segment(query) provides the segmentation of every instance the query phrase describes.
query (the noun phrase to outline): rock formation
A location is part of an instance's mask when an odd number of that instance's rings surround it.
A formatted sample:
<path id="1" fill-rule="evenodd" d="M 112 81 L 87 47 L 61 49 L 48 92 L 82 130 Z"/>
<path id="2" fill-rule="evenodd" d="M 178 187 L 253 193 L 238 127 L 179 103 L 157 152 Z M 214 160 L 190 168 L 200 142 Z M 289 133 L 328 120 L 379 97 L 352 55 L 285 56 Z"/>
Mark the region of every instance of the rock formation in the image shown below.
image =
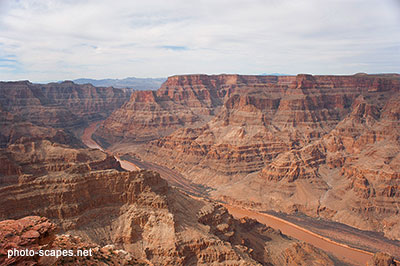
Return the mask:
<path id="1" fill-rule="evenodd" d="M 160 265 L 208 265 L 212 263 L 219 265 L 263 265 L 270 263 L 277 265 L 286 265 L 285 257 L 293 258 L 307 254 L 305 261 L 311 265 L 316 265 L 323 260 L 326 265 L 333 265 L 333 261 L 325 253 L 282 235 L 272 229 L 251 220 L 235 220 L 225 208 L 211 201 L 195 199 L 172 188 L 157 173 L 145 171 L 133 172 L 124 172 L 114 158 L 98 150 L 78 149 L 45 140 L 37 140 L 12 144 L 2 150 L 1 157 L 6 167 L 2 167 L 0 174 L 0 219 L 16 219 L 31 215 L 38 215 L 47 217 L 58 225 L 61 233 L 67 233 L 81 238 L 83 242 L 92 242 L 100 246 L 112 244 L 118 249 L 123 249 L 134 258 Z M 53 243 L 68 242 L 81 243 L 74 238 L 60 239 Z"/>
<path id="2" fill-rule="evenodd" d="M 15 134 L 31 137 L 30 131 L 26 127 L 33 128 L 33 126 L 42 127 L 46 127 L 45 131 L 50 131 L 49 127 L 59 129 L 72 129 L 82 126 L 89 121 L 105 119 L 112 111 L 119 107 L 129 99 L 130 92 L 122 89 L 108 88 L 97 88 L 89 84 L 83 85 L 78 85 L 68 81 L 60 83 L 38 84 L 33 84 L 28 81 L 19 81 L 17 82 L 0 82 L 0 147 L 3 147 L 12 142 L 16 138 Z M 48 135 L 48 132 L 42 132 L 42 135 Z"/>
<path id="3" fill-rule="evenodd" d="M 256 88 L 260 87 L 265 87 L 265 83 L 277 82 L 277 77 L 226 75 L 211 76 L 203 75 L 188 75 L 184 76 L 175 76 L 171 77 L 156 91 L 138 91 L 133 93 L 130 100 L 119 109 L 114 112 L 97 131 L 95 137 L 105 145 L 109 145 L 118 141 L 140 142 L 152 140 L 171 133 L 176 129 L 184 127 L 190 127 L 202 124 L 210 120 L 214 115 L 218 113 L 226 98 L 228 98 L 234 91 L 247 90 L 249 86 Z"/>
<path id="4" fill-rule="evenodd" d="M 5 220 L 0 222 L 0 261 L 1 265 L 23 264 L 21 262 L 31 262 L 38 261 L 38 256 L 18 256 L 8 257 L 8 251 L 13 249 L 20 250 L 24 250 L 28 249 L 36 252 L 43 248 L 47 248 L 55 239 L 55 232 L 56 226 L 48 221 L 48 219 L 35 216 L 30 216 L 17 220 Z"/>
<path id="5" fill-rule="evenodd" d="M 70 235 L 56 235 L 56 225 L 50 222 L 47 218 L 36 216 L 29 216 L 16 220 L 6 220 L 0 222 L 0 261 L 1 265 L 93 265 L 150 265 L 145 261 L 138 261 L 125 251 L 115 249 L 112 245 L 101 247 L 93 243 L 83 241 L 79 237 L 75 237 Z M 91 256 L 76 256 L 78 250 L 90 252 Z M 16 254 L 15 250 L 19 252 L 38 252 L 32 256 L 24 254 Z M 65 256 L 57 256 L 56 251 L 63 251 L 67 253 L 74 252 Z M 48 252 L 49 256 L 43 255 L 46 249 Z M 9 250 L 13 250 L 14 254 L 8 254 Z M 41 257 L 39 251 L 44 252 Z M 54 255 L 50 257 L 52 250 Z"/>
<path id="6" fill-rule="evenodd" d="M 109 148 L 120 153 L 130 152 L 143 159 L 161 164 L 179 171 L 188 179 L 214 189 L 210 196 L 262 210 L 272 210 L 289 212 L 300 212 L 312 216 L 318 216 L 341 222 L 362 229 L 380 231 L 390 238 L 400 239 L 399 206 L 400 174 L 399 170 L 400 132 L 399 123 L 400 75 L 380 75 L 326 76 L 299 75 L 295 76 L 256 76 L 222 75 L 215 76 L 199 75 L 176 76 L 169 78 L 157 92 L 132 95 L 130 101 L 114 112 L 96 132 L 96 138 L 109 145 L 120 141 L 126 145 L 114 145 Z M 187 118 L 190 113 L 190 119 L 181 119 L 180 115 Z"/>
<path id="7" fill-rule="evenodd" d="M 123 158 L 137 158 L 160 164 L 180 172 L 188 179 L 204 187 L 210 197 L 255 209 L 302 213 L 348 224 L 359 228 L 378 231 L 393 239 L 400 239 L 399 216 L 400 187 L 399 158 L 400 142 L 399 75 L 316 76 L 306 75 L 290 76 L 189 75 L 170 77 L 158 91 L 133 92 L 128 102 L 124 103 L 129 92 L 111 88 L 96 88 L 90 85 L 77 85 L 70 82 L 42 85 L 25 82 L 0 82 L 0 221 L 0 236 L 7 239 L 1 242 L 0 251 L 4 254 L 4 245 L 29 245 L 34 248 L 61 247 L 93 247 L 97 252 L 92 261 L 63 258 L 57 262 L 51 259 L 39 263 L 133 264 L 144 263 L 156 265 L 333 265 L 336 260 L 312 246 L 290 238 L 249 218 L 234 219 L 225 208 L 213 201 L 193 197 L 167 184 L 157 173 L 149 171 L 126 172 L 112 155 L 93 149 L 86 149 L 73 131 L 89 122 L 108 117 L 95 133 L 95 139 Z M 58 236 L 54 232 L 54 223 L 58 228 Z M 28 217 L 34 215 L 49 218 Z"/>
<path id="8" fill-rule="evenodd" d="M 394 266 L 398 265 L 395 261 L 393 257 L 388 254 L 384 253 L 376 253 L 367 264 L 367 266 Z"/>

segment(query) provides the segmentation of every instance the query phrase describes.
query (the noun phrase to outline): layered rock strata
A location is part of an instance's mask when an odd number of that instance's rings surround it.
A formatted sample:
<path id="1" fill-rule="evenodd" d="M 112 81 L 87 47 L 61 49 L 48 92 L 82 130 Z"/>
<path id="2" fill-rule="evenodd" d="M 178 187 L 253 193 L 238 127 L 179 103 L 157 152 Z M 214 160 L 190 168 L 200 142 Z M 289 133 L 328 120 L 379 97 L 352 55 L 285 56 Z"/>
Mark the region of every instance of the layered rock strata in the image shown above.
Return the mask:
<path id="1" fill-rule="evenodd" d="M 149 160 L 180 171 L 186 178 L 214 189 L 212 195 L 223 200 L 238 203 L 261 210 L 272 210 L 290 212 L 298 212 L 330 219 L 363 229 L 384 232 L 387 237 L 399 239 L 399 187 L 400 115 L 399 111 L 400 75 L 380 75 L 328 76 L 299 75 L 283 77 L 224 75 L 213 76 L 199 75 L 177 76 L 169 78 L 159 90 L 152 93 L 200 117 L 203 113 L 209 116 L 205 119 L 196 119 L 201 125 L 183 122 L 174 125 L 159 123 L 148 124 L 140 122 L 147 117 L 158 118 L 158 112 L 144 101 L 140 102 L 141 110 L 147 109 L 145 117 L 133 107 L 139 103 L 135 97 L 110 116 L 96 133 L 103 143 L 130 142 L 127 146 L 115 145 L 110 148 L 122 152 L 131 152 L 145 160 Z M 198 95 L 210 95 L 209 101 L 198 103 Z M 129 114 L 124 119 L 124 123 L 114 122 L 121 113 Z M 148 130 L 150 138 L 143 138 L 139 134 Z M 140 130 L 133 129 L 140 123 Z"/>
<path id="2" fill-rule="evenodd" d="M 310 265 L 333 265 L 333 260 L 320 250 L 289 238 L 270 228 L 248 219 L 236 220 L 229 214 L 225 208 L 213 202 L 193 198 L 170 187 L 157 173 L 148 171 L 124 172 L 115 159 L 98 150 L 74 149 L 64 145 L 44 140 L 40 141 L 13 144 L 2 150 L 2 157 L 7 166 L 0 172 L 0 219 L 5 220 L 22 218 L 28 215 L 38 215 L 47 217 L 58 225 L 60 232 L 77 236 L 81 239 L 59 237 L 54 243 L 73 243 L 66 246 L 79 246 L 81 242 L 92 242 L 99 246 L 110 244 L 129 253 L 132 258 L 149 262 L 153 265 L 285 265 L 299 256 L 304 257 L 304 262 Z M 10 239 L 4 243 L 11 243 Z M 102 258 L 100 253 L 97 258 Z"/>
<path id="3" fill-rule="evenodd" d="M 28 81 L 19 81 L 17 82 L 0 82 L 0 147 L 12 143 L 13 133 L 22 134 L 25 126 L 33 127 L 31 126 L 71 129 L 81 126 L 90 121 L 104 119 L 114 110 L 118 108 L 129 99 L 130 91 L 122 89 L 108 88 L 96 88 L 89 84 L 83 85 L 78 85 L 68 81 L 60 83 L 38 84 L 33 84 Z M 25 136 L 29 137 L 29 131 Z"/>
<path id="4" fill-rule="evenodd" d="M 246 90 L 250 87 L 257 88 L 265 88 L 266 84 L 277 82 L 277 77 L 226 75 L 206 76 L 208 75 L 188 75 L 184 76 L 175 76 L 171 77 L 156 91 L 139 91 L 133 93 L 130 100 L 110 116 L 97 131 L 94 136 L 105 145 L 109 145 L 118 141 L 140 142 L 152 140 L 169 134 L 176 129 L 184 127 L 191 127 L 203 124 L 210 120 L 215 114 L 219 113 L 220 108 L 228 97 L 235 91 Z"/>

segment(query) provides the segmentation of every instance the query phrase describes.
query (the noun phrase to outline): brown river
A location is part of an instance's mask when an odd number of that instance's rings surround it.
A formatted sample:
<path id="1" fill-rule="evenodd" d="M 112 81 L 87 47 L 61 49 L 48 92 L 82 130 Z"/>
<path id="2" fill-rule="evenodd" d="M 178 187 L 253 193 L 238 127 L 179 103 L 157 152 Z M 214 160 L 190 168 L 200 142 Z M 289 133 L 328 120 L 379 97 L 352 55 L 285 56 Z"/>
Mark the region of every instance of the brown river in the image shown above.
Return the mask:
<path id="1" fill-rule="evenodd" d="M 341 260 L 354 265 L 366 265 L 367 261 L 371 258 L 373 254 L 369 252 L 347 246 L 347 245 L 336 242 L 305 229 L 299 226 L 282 219 L 268 214 L 248 210 L 226 204 L 225 206 L 234 217 L 240 218 L 246 216 L 257 220 L 262 223 L 275 229 L 279 229 L 283 233 L 292 237 L 311 244 L 327 252 L 332 254 Z M 90 148 L 100 149 L 100 150 L 104 151 L 91 137 L 93 133 L 101 121 L 90 124 L 84 131 L 82 138 L 83 143 Z M 141 169 L 132 163 L 124 160 L 120 160 L 117 156 L 113 156 L 121 163 L 121 167 L 129 171 Z M 175 175 L 174 179 L 179 178 L 180 175 Z M 182 182 L 187 182 L 187 180 L 183 180 Z"/>
<path id="2" fill-rule="evenodd" d="M 98 149 L 102 151 L 107 152 L 99 145 L 92 139 L 92 134 L 93 134 L 97 127 L 102 121 L 98 121 L 93 123 L 92 123 L 85 129 L 83 134 L 81 138 L 82 142 L 88 147 L 94 149 Z M 128 171 L 135 171 L 140 169 L 134 164 L 128 161 L 122 160 L 118 157 L 114 156 L 116 160 L 120 162 L 122 168 Z"/>
<path id="3" fill-rule="evenodd" d="M 332 254 L 341 260 L 356 265 L 366 265 L 367 261 L 371 258 L 373 254 L 369 252 L 353 248 L 336 242 L 305 229 L 272 215 L 262 213 L 248 210 L 225 204 L 224 205 L 234 217 L 241 218 L 246 216 L 257 220 L 258 221 L 275 229 L 279 229 L 284 234 L 313 245 L 327 252 Z"/>

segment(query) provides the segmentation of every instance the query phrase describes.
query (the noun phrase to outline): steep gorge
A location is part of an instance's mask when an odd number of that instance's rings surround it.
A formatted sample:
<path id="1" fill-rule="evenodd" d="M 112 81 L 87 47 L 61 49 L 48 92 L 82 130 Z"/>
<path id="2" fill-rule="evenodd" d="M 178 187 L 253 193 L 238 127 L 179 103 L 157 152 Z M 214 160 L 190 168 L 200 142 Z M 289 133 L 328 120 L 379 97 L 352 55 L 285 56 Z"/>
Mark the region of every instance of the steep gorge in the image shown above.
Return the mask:
<path id="1" fill-rule="evenodd" d="M 400 212 L 398 207 L 399 171 L 399 112 L 398 105 L 400 86 L 400 75 L 360 75 L 350 76 L 320 76 L 302 75 L 285 77 L 224 75 L 213 76 L 199 75 L 177 76 L 169 78 L 158 91 L 152 94 L 164 97 L 161 101 L 153 97 L 150 105 L 133 95 L 130 101 L 110 116 L 95 134 L 103 143 L 114 144 L 110 149 L 122 153 L 129 153 L 144 160 L 155 162 L 177 170 L 192 181 L 212 188 L 211 196 L 219 199 L 259 210 L 273 210 L 291 213 L 299 212 L 314 217 L 320 217 L 348 224 L 362 229 L 380 231 L 390 238 L 400 239 L 398 223 Z M 158 117 L 158 110 L 151 107 L 155 102 L 161 106 L 165 101 L 176 105 L 197 117 L 185 122 L 171 112 L 168 121 L 181 121 L 172 125 L 154 120 L 150 127 L 143 121 L 150 117 Z M 136 121 L 131 128 L 115 122 L 121 113 L 127 114 L 123 121 Z M 143 138 L 137 134 L 147 131 L 152 135 L 148 138 Z M 146 115 L 134 108 L 140 105 L 140 110 L 146 110 Z M 168 111 L 170 107 L 163 105 L 164 111 Z M 204 95 L 210 96 L 204 104 Z M 203 101 L 198 102 L 200 94 Z"/>
<path id="2" fill-rule="evenodd" d="M 181 173 L 188 179 L 204 187 L 210 197 L 261 211 L 270 210 L 299 213 L 345 223 L 361 228 L 384 232 L 387 236 L 398 240 L 399 160 L 399 75 L 316 76 L 302 75 L 288 77 L 224 75 L 187 75 L 170 77 L 158 91 L 133 92 L 128 102 L 129 91 L 108 88 L 98 88 L 70 83 L 40 85 L 27 82 L 0 83 L 0 164 L 0 219 L 16 219 L 32 215 L 45 216 L 57 224 L 61 233 L 67 233 L 98 246 L 113 244 L 138 259 L 157 265 L 290 265 L 331 265 L 339 261 L 310 245 L 299 242 L 250 219 L 234 219 L 225 208 L 211 200 L 197 199 L 169 186 L 158 174 L 150 171 L 125 172 L 113 156 L 98 150 L 86 149 L 77 136 L 77 130 L 89 122 L 108 117 L 95 133 L 96 140 L 120 156 L 158 163 Z M 69 245 L 73 238 L 61 239 Z"/>
<path id="3" fill-rule="evenodd" d="M 135 259 L 148 262 L 153 265 L 225 265 L 283 265 L 293 261 L 301 261 L 311 265 L 333 265 L 334 261 L 323 252 L 311 246 L 289 238 L 270 228 L 248 219 L 235 220 L 225 208 L 215 202 L 195 199 L 172 188 L 157 173 L 148 171 L 128 172 L 123 171 L 115 159 L 98 150 L 73 148 L 45 140 L 40 141 L 11 144 L 7 150 L 0 150 L 8 165 L 0 173 L 0 220 L 17 219 L 32 215 L 46 216 L 58 225 L 60 232 L 79 236 L 82 240 L 100 245 L 113 244 L 116 248 L 125 250 Z M 69 236 L 64 241 L 61 235 L 61 243 L 72 241 Z M 3 229 L 0 225 L 0 236 Z"/>
<path id="4" fill-rule="evenodd" d="M 336 260 L 315 247 L 290 238 L 271 228 L 249 219 L 234 219 L 225 208 L 213 201 L 194 198 L 168 185 L 157 173 L 149 171 L 126 172 L 112 154 L 98 150 L 86 148 L 77 136 L 80 128 L 89 122 L 104 118 L 127 99 L 127 91 L 110 88 L 96 88 L 89 85 L 76 85 L 70 82 L 42 85 L 25 82 L 0 83 L 0 121 L 1 125 L 0 174 L 0 262 L 9 265 L 16 263 L 38 263 L 42 265 L 84 263 L 90 265 L 129 264 L 172 265 L 280 265 L 302 263 L 313 265 L 333 265 Z M 94 248 L 94 257 L 78 258 L 25 257 L 5 258 L 6 250 L 13 247 L 38 249 L 45 248 Z M 205 95 L 199 103 L 184 103 L 206 111 L 194 111 L 190 113 L 207 120 L 207 112 L 220 103 L 207 102 Z M 54 235 L 55 226 L 59 230 L 58 235 Z"/>

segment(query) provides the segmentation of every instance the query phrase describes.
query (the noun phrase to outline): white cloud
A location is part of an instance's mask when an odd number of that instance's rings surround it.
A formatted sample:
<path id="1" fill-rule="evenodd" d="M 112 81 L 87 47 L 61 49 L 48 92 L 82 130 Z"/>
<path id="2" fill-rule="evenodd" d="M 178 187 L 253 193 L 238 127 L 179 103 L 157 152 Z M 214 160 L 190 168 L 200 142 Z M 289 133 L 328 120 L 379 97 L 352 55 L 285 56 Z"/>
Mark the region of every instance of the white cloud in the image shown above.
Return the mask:
<path id="1" fill-rule="evenodd" d="M 357 72 L 400 72 L 400 10 L 395 0 L 282 0 L 243 0 L 185 1 L 181 0 L 113 1 L 106 0 L 68 1 L 43 0 L 39 1 L 22 0 L 18 1 L 0 1 L 0 59 L 12 55 L 16 66 L 0 69 L 0 79 L 29 79 L 35 81 L 70 79 L 81 77 L 100 78 L 120 78 L 128 76 L 155 77 L 187 73 L 233 73 L 256 74 L 266 72 L 332 74 L 349 74 Z"/>

